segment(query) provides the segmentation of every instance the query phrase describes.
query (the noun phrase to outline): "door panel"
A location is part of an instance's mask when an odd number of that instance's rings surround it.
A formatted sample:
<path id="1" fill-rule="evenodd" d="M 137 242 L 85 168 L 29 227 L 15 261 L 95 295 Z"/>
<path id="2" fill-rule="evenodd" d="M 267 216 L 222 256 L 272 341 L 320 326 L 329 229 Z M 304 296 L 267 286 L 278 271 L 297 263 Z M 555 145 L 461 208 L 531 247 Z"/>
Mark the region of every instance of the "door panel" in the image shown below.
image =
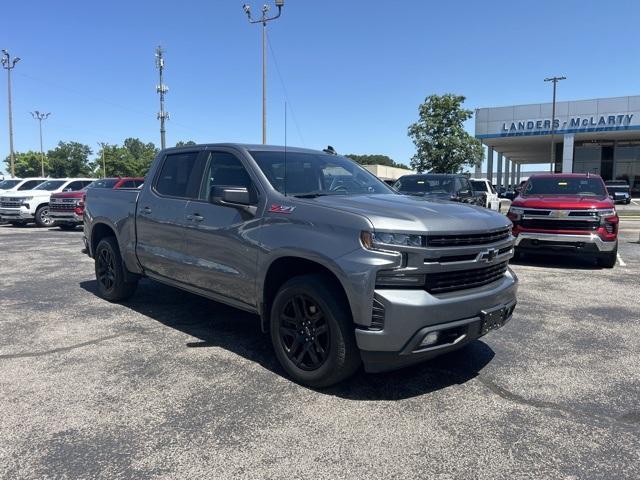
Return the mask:
<path id="1" fill-rule="evenodd" d="M 195 151 L 167 155 L 151 188 L 146 188 L 141 192 L 136 211 L 137 244 L 136 251 L 141 264 L 145 270 L 182 282 L 188 282 L 189 270 L 185 250 L 185 231 L 187 224 L 185 213 L 190 198 L 197 197 L 204 165 L 200 160 L 199 152 Z"/>
<path id="2" fill-rule="evenodd" d="M 239 208 L 215 204 L 206 200 L 215 187 L 244 187 L 255 190 L 254 183 L 241 161 L 231 153 L 222 151 L 210 152 L 200 201 L 190 202 L 186 212 L 188 226 L 185 233 L 186 250 L 190 258 L 191 270 L 189 283 L 205 290 L 255 306 L 257 302 L 255 294 L 255 286 L 258 250 L 257 234 L 261 220 Z"/>

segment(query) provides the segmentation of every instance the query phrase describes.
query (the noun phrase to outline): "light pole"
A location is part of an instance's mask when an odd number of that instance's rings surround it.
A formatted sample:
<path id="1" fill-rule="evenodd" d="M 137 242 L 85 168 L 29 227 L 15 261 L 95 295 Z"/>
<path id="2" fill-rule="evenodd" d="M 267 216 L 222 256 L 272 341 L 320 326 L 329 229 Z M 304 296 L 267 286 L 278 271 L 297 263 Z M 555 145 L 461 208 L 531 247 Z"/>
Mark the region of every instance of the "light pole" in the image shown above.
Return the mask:
<path id="1" fill-rule="evenodd" d="M 553 95 L 552 110 L 551 133 L 551 157 L 550 172 L 553 173 L 555 172 L 555 140 L 554 136 L 555 130 L 555 120 L 556 98 L 556 87 L 558 82 L 567 78 L 563 76 L 561 77 L 557 77 L 544 78 L 544 82 L 553 82 Z"/>
<path id="2" fill-rule="evenodd" d="M 10 160 L 11 177 L 15 177 L 15 158 L 13 142 L 12 110 L 12 102 L 11 79 L 11 71 L 20 60 L 19 56 L 12 59 L 10 54 L 6 49 L 2 49 L 2 67 L 7 70 L 8 101 L 9 132 Z"/>
<path id="3" fill-rule="evenodd" d="M 42 132 L 42 120 L 46 120 L 51 113 L 45 113 L 37 111 L 31 112 L 33 118 L 39 121 L 39 132 L 40 142 L 41 164 L 41 174 L 43 178 L 45 176 L 44 165 L 43 141 Z"/>
<path id="4" fill-rule="evenodd" d="M 164 57 L 163 56 L 164 51 L 161 46 L 157 46 L 155 55 L 156 59 L 156 66 L 159 71 L 159 83 L 156 89 L 160 97 L 160 110 L 156 117 L 160 120 L 161 149 L 165 149 L 166 145 L 165 136 L 166 131 L 165 128 L 165 120 L 169 119 L 169 113 L 164 110 L 164 100 L 165 96 L 168 91 L 168 87 L 163 82 Z"/>
<path id="5" fill-rule="evenodd" d="M 247 16 L 250 24 L 262 24 L 262 143 L 266 145 L 267 141 L 266 116 L 266 91 L 267 69 L 266 34 L 267 22 L 277 19 L 281 16 L 284 0 L 275 0 L 275 4 L 278 9 L 278 13 L 272 17 L 268 17 L 269 6 L 265 3 L 262 8 L 262 14 L 261 18 L 257 20 L 253 20 L 251 13 L 251 8 L 248 4 L 243 5 L 243 9 Z"/>
<path id="6" fill-rule="evenodd" d="M 106 167 L 105 152 L 105 148 L 107 144 L 104 142 L 98 142 L 98 144 L 101 148 L 102 155 L 103 171 L 103 178 L 106 178 Z"/>

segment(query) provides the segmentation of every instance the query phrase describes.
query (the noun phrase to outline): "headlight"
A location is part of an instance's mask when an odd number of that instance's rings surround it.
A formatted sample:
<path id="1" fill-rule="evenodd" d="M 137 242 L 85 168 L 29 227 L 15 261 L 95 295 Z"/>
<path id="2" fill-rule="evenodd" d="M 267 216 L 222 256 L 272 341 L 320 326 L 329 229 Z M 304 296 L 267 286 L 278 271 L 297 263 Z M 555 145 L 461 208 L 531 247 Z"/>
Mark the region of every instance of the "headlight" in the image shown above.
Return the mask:
<path id="1" fill-rule="evenodd" d="M 13 200 L 17 202 L 18 203 L 25 203 L 30 201 L 34 198 L 32 197 L 18 197 Z"/>
<path id="2" fill-rule="evenodd" d="M 508 212 L 507 215 L 508 218 L 513 221 L 517 221 L 521 219 L 524 212 L 524 208 L 514 207 L 510 207 Z"/>
<path id="3" fill-rule="evenodd" d="M 375 232 L 375 233 L 364 231 L 361 234 L 361 240 L 364 247 L 370 249 L 374 249 L 378 246 L 382 247 L 397 246 L 422 247 L 424 244 L 424 237 L 420 235 L 383 232 Z"/>
<path id="4" fill-rule="evenodd" d="M 615 209 L 600 209 L 602 210 L 597 210 L 598 215 L 601 217 L 605 217 L 612 216 L 616 214 Z"/>

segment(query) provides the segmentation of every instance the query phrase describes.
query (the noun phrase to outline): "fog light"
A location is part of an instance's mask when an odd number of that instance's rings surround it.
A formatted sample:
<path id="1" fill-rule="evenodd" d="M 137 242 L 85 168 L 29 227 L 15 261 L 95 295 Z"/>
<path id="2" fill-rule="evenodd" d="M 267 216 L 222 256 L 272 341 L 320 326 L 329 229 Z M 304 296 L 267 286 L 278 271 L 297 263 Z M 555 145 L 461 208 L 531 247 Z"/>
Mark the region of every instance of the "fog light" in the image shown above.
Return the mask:
<path id="1" fill-rule="evenodd" d="M 425 336 L 420 344 L 420 346 L 429 346 L 434 344 L 438 341 L 439 337 L 439 332 L 435 331 L 437 332 L 431 332 L 426 335 Z"/>

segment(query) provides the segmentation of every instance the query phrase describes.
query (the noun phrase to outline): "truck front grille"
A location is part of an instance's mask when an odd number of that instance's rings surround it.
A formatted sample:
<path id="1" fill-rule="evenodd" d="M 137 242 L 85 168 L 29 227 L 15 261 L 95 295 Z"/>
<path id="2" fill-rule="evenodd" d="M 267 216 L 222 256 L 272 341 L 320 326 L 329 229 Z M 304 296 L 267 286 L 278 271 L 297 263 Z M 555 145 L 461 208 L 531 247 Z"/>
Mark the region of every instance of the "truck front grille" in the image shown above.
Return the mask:
<path id="1" fill-rule="evenodd" d="M 21 204 L 22 203 L 16 202 L 6 201 L 2 201 L 0 204 L 1 207 L 4 208 L 20 208 Z"/>
<path id="2" fill-rule="evenodd" d="M 541 219 L 523 219 L 520 223 L 521 226 L 525 228 L 555 230 L 576 230 L 593 231 L 598 229 L 599 222 L 576 220 L 563 220 Z"/>
<path id="3" fill-rule="evenodd" d="M 427 247 L 444 247 L 467 246 L 480 245 L 497 242 L 507 239 L 510 234 L 509 227 L 502 228 L 503 229 L 480 233 L 455 235 L 431 235 L 427 236 Z"/>
<path id="4" fill-rule="evenodd" d="M 73 211 L 76 205 L 72 204 L 51 203 L 50 202 L 49 209 L 51 211 Z"/>
<path id="5" fill-rule="evenodd" d="M 372 317 L 371 324 L 369 328 L 371 330 L 381 330 L 384 328 L 385 318 L 385 308 L 383 304 L 378 300 L 374 298 L 373 302 L 372 311 Z"/>
<path id="6" fill-rule="evenodd" d="M 430 293 L 442 293 L 456 291 L 478 287 L 492 283 L 501 279 L 507 270 L 507 266 L 508 262 L 501 263 L 481 268 L 432 274 L 428 274 L 425 286 L 426 291 Z"/>

